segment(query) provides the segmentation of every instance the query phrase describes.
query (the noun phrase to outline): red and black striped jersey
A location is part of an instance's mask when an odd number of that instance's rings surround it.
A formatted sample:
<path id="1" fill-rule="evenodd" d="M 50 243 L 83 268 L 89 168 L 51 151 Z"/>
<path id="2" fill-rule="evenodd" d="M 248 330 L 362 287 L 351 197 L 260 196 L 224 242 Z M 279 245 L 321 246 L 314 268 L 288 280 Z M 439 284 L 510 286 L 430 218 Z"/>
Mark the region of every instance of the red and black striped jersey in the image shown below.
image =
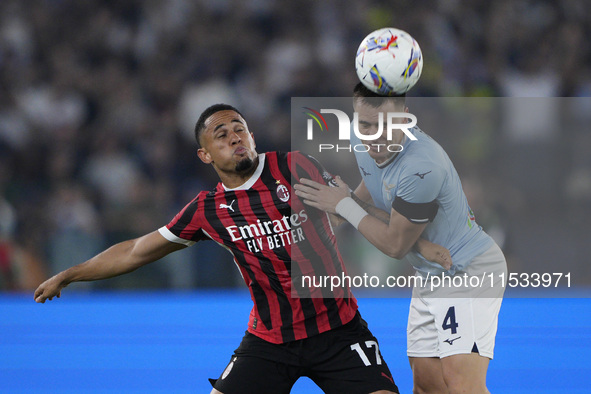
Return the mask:
<path id="1" fill-rule="evenodd" d="M 260 155 L 256 171 L 246 183 L 236 189 L 228 189 L 220 182 L 212 192 L 203 191 L 177 214 L 169 224 L 158 231 L 169 240 L 189 245 L 200 240 L 211 239 L 231 252 L 246 284 L 249 288 L 254 305 L 250 315 L 248 331 L 272 343 L 282 343 L 309 337 L 338 327 L 350 321 L 356 313 L 357 303 L 349 288 L 343 287 L 333 289 L 306 287 L 302 282 L 302 276 L 341 276 L 347 274 L 327 214 L 317 209 L 305 206 L 295 194 L 292 185 L 302 177 L 326 183 L 330 176 L 315 159 L 298 152 L 283 153 L 270 152 Z"/>

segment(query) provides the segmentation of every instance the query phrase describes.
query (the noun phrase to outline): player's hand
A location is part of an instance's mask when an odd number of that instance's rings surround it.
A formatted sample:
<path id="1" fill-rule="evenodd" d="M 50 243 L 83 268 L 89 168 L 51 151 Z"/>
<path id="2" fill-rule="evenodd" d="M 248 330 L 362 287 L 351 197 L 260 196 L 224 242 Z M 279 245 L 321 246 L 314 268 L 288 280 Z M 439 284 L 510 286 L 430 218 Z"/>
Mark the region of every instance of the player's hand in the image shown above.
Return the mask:
<path id="1" fill-rule="evenodd" d="M 302 183 L 294 185 L 296 195 L 302 199 L 304 203 L 311 206 L 330 213 L 336 213 L 335 207 L 343 198 L 350 197 L 351 194 L 349 186 L 343 182 L 341 178 L 338 175 L 335 179 L 336 188 L 307 179 L 301 177 L 300 182 Z"/>
<path id="2" fill-rule="evenodd" d="M 452 259 L 449 250 L 441 245 L 435 244 L 420 238 L 416 244 L 416 248 L 421 255 L 427 260 L 438 264 L 442 266 L 445 270 L 449 270 L 452 265 Z"/>
<path id="3" fill-rule="evenodd" d="M 52 300 L 56 295 L 59 299 L 61 295 L 61 291 L 66 285 L 63 281 L 60 275 L 58 274 L 47 280 L 40 285 L 36 290 L 34 294 L 34 298 L 37 303 L 44 303 L 47 299 Z"/>

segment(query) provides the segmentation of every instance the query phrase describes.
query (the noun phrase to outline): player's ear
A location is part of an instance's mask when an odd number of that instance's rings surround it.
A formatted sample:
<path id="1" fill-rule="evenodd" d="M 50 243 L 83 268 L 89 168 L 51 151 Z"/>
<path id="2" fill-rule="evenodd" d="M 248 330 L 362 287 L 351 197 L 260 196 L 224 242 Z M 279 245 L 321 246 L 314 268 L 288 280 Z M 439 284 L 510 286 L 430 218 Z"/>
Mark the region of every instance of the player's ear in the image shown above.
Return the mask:
<path id="1" fill-rule="evenodd" d="M 211 156 L 207 150 L 203 148 L 199 148 L 197 151 L 198 156 L 203 163 L 207 164 L 211 164 L 213 161 L 211 157 Z"/>
<path id="2" fill-rule="evenodd" d="M 250 135 L 253 141 L 253 148 L 256 148 L 256 142 L 254 138 L 254 134 L 251 132 L 250 131 Z"/>

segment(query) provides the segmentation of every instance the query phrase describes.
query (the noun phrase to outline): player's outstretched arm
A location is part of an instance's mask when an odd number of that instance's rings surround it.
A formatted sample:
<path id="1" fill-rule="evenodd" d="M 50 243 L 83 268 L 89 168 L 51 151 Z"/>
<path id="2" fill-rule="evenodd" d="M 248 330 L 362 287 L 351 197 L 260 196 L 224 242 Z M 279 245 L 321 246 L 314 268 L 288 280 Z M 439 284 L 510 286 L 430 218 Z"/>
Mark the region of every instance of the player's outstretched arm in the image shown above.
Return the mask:
<path id="1" fill-rule="evenodd" d="M 340 201 L 349 196 L 369 214 L 359 221 L 356 226 L 361 233 L 375 246 L 381 251 L 391 257 L 400 259 L 406 255 L 413 247 L 428 260 L 439 264 L 445 269 L 450 269 L 452 262 L 449 251 L 444 247 L 419 238 L 426 225 L 412 223 L 394 210 L 388 213 L 368 203 L 363 199 L 372 199 L 363 182 L 358 186 L 354 193 L 350 194 L 348 186 L 339 177 L 335 177 L 338 187 L 328 187 L 306 179 L 301 179 L 302 184 L 295 185 L 296 193 L 307 204 L 329 212 L 336 212 L 336 206 Z"/>
<path id="2" fill-rule="evenodd" d="M 451 269 L 452 261 L 449 250 L 441 245 L 435 244 L 423 238 L 419 238 L 412 247 L 425 258 L 429 261 L 437 263 L 447 270 Z M 364 196 L 371 201 L 371 197 L 364 184 L 363 180 L 351 196 L 360 206 L 372 216 L 389 225 L 392 216 L 387 212 L 380 209 L 371 204 L 359 196 Z"/>
<path id="3" fill-rule="evenodd" d="M 427 224 L 426 223 L 418 224 L 412 223 L 392 208 L 388 223 L 385 223 L 381 220 L 371 215 L 365 216 L 358 224 L 358 229 L 367 240 L 388 256 L 398 259 L 402 259 L 413 247 L 419 240 L 421 235 Z"/>
<path id="4" fill-rule="evenodd" d="M 35 302 L 43 303 L 48 299 L 61 296 L 61 290 L 73 282 L 82 281 L 91 281 L 105 279 L 131 272 L 142 266 L 155 261 L 174 251 L 184 248 L 185 245 L 171 242 L 164 238 L 157 230 L 141 237 L 119 243 L 109 248 L 87 261 L 59 273 L 41 284 L 34 293 Z"/>

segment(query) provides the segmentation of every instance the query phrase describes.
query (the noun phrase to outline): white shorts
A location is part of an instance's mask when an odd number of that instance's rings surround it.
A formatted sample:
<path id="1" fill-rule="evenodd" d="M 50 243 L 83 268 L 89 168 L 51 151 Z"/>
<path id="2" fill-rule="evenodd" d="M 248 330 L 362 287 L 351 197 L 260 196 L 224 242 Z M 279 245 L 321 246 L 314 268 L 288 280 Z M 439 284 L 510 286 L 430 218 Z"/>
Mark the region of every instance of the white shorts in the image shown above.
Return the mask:
<path id="1" fill-rule="evenodd" d="M 434 291 L 428 286 L 414 288 L 410 307 L 407 330 L 407 353 L 409 357 L 437 357 L 441 358 L 457 354 L 467 354 L 475 352 L 485 357 L 493 358 L 494 347 L 499 313 L 505 286 L 498 278 L 506 278 L 507 265 L 501 249 L 495 244 L 484 253 L 478 256 L 462 271 L 458 272 L 456 276 L 465 274 L 495 279 L 494 290 L 495 297 L 490 297 L 492 288 L 481 291 L 477 289 L 460 290 L 454 289 L 453 296 L 448 292 Z"/>

